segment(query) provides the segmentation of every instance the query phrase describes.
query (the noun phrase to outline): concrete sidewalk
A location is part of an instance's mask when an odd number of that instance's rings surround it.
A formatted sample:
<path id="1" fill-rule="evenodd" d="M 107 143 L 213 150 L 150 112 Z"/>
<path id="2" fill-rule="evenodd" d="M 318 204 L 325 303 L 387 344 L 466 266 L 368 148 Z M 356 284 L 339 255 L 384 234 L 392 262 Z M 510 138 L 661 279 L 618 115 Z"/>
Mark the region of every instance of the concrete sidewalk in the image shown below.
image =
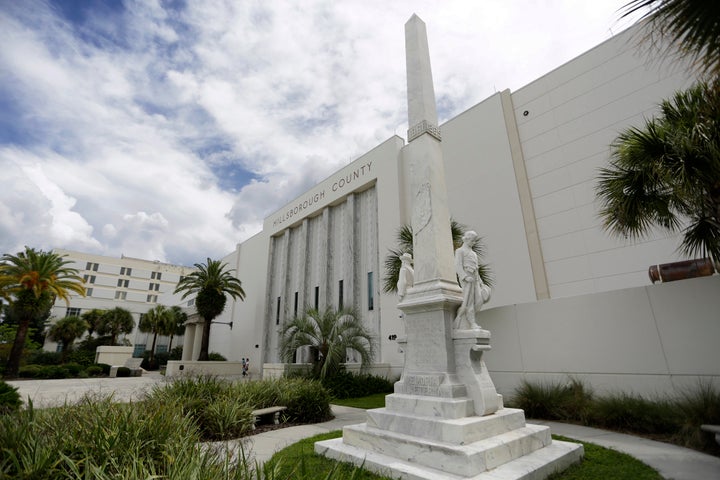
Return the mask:
<path id="1" fill-rule="evenodd" d="M 692 450 L 633 436 L 586 427 L 552 422 L 528 420 L 528 423 L 549 425 L 552 433 L 581 441 L 595 444 L 627 453 L 658 470 L 666 480 L 707 480 L 720 479 L 720 458 L 715 457 Z M 23 380 L 7 382 L 17 388 L 25 404 L 31 399 L 36 407 L 46 407 L 72 403 L 87 394 L 112 394 L 117 401 L 129 401 L 138 400 L 154 386 L 167 381 L 163 375 L 152 372 L 141 377 L 46 380 Z M 261 463 L 266 461 L 277 451 L 302 439 L 318 434 L 340 429 L 344 426 L 365 422 L 365 410 L 333 405 L 334 419 L 325 423 L 284 428 L 255 435 L 238 440 L 218 443 L 236 452 L 241 445 L 249 457 Z"/>

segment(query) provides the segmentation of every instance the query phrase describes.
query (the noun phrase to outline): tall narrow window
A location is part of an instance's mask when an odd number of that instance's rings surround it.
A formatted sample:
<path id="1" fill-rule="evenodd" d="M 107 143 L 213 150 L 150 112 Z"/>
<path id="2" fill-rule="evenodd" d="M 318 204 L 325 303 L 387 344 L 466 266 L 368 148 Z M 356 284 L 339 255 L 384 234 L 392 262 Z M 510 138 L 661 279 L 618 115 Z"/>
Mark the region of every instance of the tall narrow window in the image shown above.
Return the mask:
<path id="1" fill-rule="evenodd" d="M 338 309 L 340 310 L 344 308 L 344 303 L 343 299 L 344 295 L 344 284 L 343 280 L 339 280 L 338 287 Z"/>
<path id="2" fill-rule="evenodd" d="M 298 311 L 298 298 L 299 296 L 297 290 L 294 294 L 294 316 L 297 317 Z"/>
<path id="3" fill-rule="evenodd" d="M 368 310 L 374 310 L 374 285 L 373 272 L 368 272 L 367 277 L 368 299 Z"/>
<path id="4" fill-rule="evenodd" d="M 315 310 L 318 310 L 319 308 L 319 286 L 316 286 L 314 290 L 314 306 Z"/>
<path id="5" fill-rule="evenodd" d="M 86 297 L 91 297 L 93 292 L 93 288 L 87 288 L 86 291 Z"/>
<path id="6" fill-rule="evenodd" d="M 279 325 L 280 321 L 280 313 L 281 301 L 281 297 L 277 297 L 276 312 L 276 325 Z"/>

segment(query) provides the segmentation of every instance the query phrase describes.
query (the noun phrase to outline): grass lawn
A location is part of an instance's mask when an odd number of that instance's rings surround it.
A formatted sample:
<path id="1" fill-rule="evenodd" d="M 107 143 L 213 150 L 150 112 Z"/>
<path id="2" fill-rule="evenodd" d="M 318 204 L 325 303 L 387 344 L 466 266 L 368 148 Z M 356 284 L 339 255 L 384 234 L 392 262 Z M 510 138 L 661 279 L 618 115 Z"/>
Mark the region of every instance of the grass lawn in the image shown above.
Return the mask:
<path id="1" fill-rule="evenodd" d="M 315 454 L 313 445 L 317 441 L 340 437 L 343 433 L 339 430 L 305 439 L 278 452 L 269 460 L 267 466 L 274 470 L 275 478 L 291 478 L 307 480 L 314 479 L 323 479 L 331 473 L 331 478 L 343 479 L 350 478 L 366 480 L 389 480 L 388 477 L 382 477 L 366 472 L 359 471 L 351 465 L 339 463 Z M 552 477 L 553 480 L 663 480 L 655 470 L 629 455 L 584 442 L 585 456 L 582 463 Z M 574 441 L 563 437 L 553 437 L 561 440 Z"/>
<path id="2" fill-rule="evenodd" d="M 334 399 L 330 402 L 333 404 L 351 407 L 366 409 L 382 408 L 385 407 L 385 396 L 389 394 L 380 393 L 364 397 L 341 399 Z"/>

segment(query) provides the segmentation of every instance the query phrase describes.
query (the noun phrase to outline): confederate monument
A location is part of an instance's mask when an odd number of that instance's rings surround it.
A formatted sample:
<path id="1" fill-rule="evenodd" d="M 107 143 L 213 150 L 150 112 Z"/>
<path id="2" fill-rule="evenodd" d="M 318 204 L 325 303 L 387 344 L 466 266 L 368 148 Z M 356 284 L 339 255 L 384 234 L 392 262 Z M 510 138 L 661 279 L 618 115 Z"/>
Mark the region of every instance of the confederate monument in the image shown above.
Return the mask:
<path id="1" fill-rule="evenodd" d="M 460 249 L 456 256 L 453 251 L 442 152 L 425 24 L 414 14 L 405 26 L 409 121 L 408 144 L 403 150 L 403 159 L 410 172 L 414 261 L 413 280 L 402 293 L 398 306 L 405 318 L 406 336 L 404 340 L 405 364 L 401 378 L 395 385 L 394 393 L 386 397 L 386 407 L 368 411 L 366 423 L 344 427 L 342 438 L 315 443 L 315 451 L 329 457 L 352 462 L 393 478 L 414 479 L 541 479 L 581 459 L 582 447 L 576 444 L 552 441 L 548 426 L 526 425 L 523 410 L 504 408 L 482 358 L 490 348 L 490 332 L 477 325 L 477 312 L 490 294 L 477 275 L 477 258 Z M 466 245 L 474 239 L 467 235 Z"/>

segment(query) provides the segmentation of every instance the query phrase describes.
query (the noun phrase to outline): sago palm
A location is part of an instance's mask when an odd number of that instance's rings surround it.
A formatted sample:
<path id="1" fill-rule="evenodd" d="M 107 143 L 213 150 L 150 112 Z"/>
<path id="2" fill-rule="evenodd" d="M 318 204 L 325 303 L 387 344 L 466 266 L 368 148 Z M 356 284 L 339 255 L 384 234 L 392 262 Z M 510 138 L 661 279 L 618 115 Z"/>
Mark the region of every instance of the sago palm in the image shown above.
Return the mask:
<path id="1" fill-rule="evenodd" d="M 283 326 L 281 333 L 280 353 L 284 361 L 288 362 L 292 361 L 298 348 L 305 347 L 311 347 L 317 354 L 314 360 L 315 373 L 321 378 L 330 376 L 339 370 L 341 363 L 345 362 L 348 351 L 353 350 L 360 355 L 361 367 L 367 367 L 372 361 L 375 354 L 375 349 L 372 335 L 359 318 L 354 310 L 348 309 L 336 310 L 330 306 L 324 310 L 308 309 L 301 316 L 297 316 Z"/>
<path id="2" fill-rule="evenodd" d="M 22 350 L 31 320 L 48 312 L 58 297 L 68 304 L 72 292 L 85 296 L 84 280 L 78 274 L 77 270 L 68 266 L 72 262 L 51 251 L 47 252 L 26 247 L 24 251 L 14 255 L 5 254 L 0 261 L 0 289 L 6 297 L 10 298 L 10 307 L 19 320 L 16 336 L 6 366 L 5 376 L 17 377 Z"/>
<path id="3" fill-rule="evenodd" d="M 177 285 L 174 293 L 183 293 L 181 298 L 185 299 L 189 295 L 196 294 L 195 305 L 197 311 L 204 321 L 203 334 L 200 353 L 198 359 L 202 361 L 208 361 L 209 342 L 211 322 L 224 311 L 228 295 L 235 299 L 244 300 L 245 294 L 240 280 L 233 275 L 234 270 L 227 268 L 227 264 L 207 258 L 207 264 L 194 264 L 196 270 L 180 280 Z"/>
<path id="4" fill-rule="evenodd" d="M 679 250 L 688 257 L 708 256 L 720 262 L 720 80 L 711 84 L 701 83 L 686 91 L 678 92 L 673 98 L 662 102 L 660 116 L 650 120 L 641 128 L 631 128 L 621 133 L 612 146 L 612 159 L 609 166 L 600 170 L 599 181 L 596 191 L 602 206 L 600 212 L 607 230 L 615 234 L 638 239 L 648 234 L 654 225 L 672 232 L 683 231 L 683 238 Z"/>
<path id="5" fill-rule="evenodd" d="M 385 275 L 383 279 L 383 291 L 386 293 L 396 293 L 399 274 L 401 266 L 401 257 L 403 253 L 408 253 L 413 256 L 413 231 L 411 225 L 403 225 L 398 230 L 396 239 L 397 241 L 397 247 L 389 250 L 384 262 L 385 268 Z M 464 225 L 451 219 L 451 235 L 453 243 L 453 251 L 462 246 L 463 241 L 462 238 L 464 234 L 469 229 Z M 486 285 L 491 286 L 493 285 L 492 275 L 489 266 L 485 264 L 480 264 L 478 269 L 480 277 Z M 473 245 L 473 249 L 480 259 L 486 251 L 482 242 L 482 238 L 478 238 Z"/>

